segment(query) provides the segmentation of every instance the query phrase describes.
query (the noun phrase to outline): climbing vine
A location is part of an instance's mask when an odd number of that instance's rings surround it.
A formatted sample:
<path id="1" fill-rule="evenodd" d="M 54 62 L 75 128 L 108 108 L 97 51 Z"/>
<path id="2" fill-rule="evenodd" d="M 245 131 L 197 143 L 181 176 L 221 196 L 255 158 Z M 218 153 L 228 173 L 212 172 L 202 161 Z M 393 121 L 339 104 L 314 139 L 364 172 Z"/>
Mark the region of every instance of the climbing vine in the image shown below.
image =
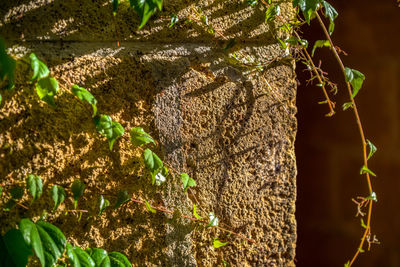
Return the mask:
<path id="1" fill-rule="evenodd" d="M 361 219 L 361 225 L 364 229 L 360 244 L 354 255 L 344 266 L 351 267 L 360 253 L 364 252 L 366 242 L 369 250 L 371 244 L 379 242 L 371 230 L 372 207 L 377 198 L 372 186 L 372 176 L 377 176 L 368 166 L 368 162 L 378 148 L 366 137 L 356 104 L 356 97 L 362 87 L 365 77 L 360 71 L 344 65 L 340 55 L 341 50 L 334 44 L 331 37 L 335 28 L 335 21 L 339 14 L 331 4 L 323 0 L 293 0 L 292 3 L 298 15 L 286 22 L 280 16 L 281 9 L 278 3 L 267 0 L 246 0 L 247 4 L 252 7 L 265 5 L 265 24 L 276 22 L 279 27 L 272 29 L 273 36 L 283 49 L 289 49 L 296 60 L 305 65 L 311 76 L 310 81 L 315 81 L 316 86 L 320 87 L 325 98 L 321 104 L 327 104 L 329 111 L 326 116 L 333 116 L 335 112 L 335 102 L 330 99 L 339 91 L 336 84 L 330 80 L 320 65 L 316 65 L 312 59 L 318 48 L 329 48 L 333 53 L 345 80 L 349 101 L 342 105 L 343 110 L 352 109 L 357 124 L 361 140 L 363 164 L 360 169 L 360 174 L 364 176 L 368 186 L 368 195 L 353 200 L 357 205 L 357 214 L 367 219 Z M 100 248 L 89 248 L 84 250 L 67 242 L 66 238 L 60 229 L 45 221 L 46 215 L 36 222 L 24 218 L 18 223 L 18 228 L 10 230 L 0 238 L 1 259 L 13 266 L 26 266 L 29 257 L 35 255 L 43 266 L 66 266 L 68 261 L 71 266 L 132 266 L 127 257 L 118 252 L 108 252 Z M 0 39 L 0 68 L 1 90 L 15 90 L 15 73 L 17 61 L 30 65 L 32 75 L 29 80 L 39 99 L 54 108 L 57 106 L 55 99 L 60 89 L 74 96 L 77 104 L 81 105 L 92 114 L 91 121 L 99 135 L 107 140 L 110 151 L 126 132 L 123 126 L 109 115 L 101 113 L 98 109 L 96 99 L 89 90 L 78 85 L 60 82 L 52 76 L 48 66 L 33 53 L 26 57 L 19 58 L 8 54 L 4 42 Z M 42 180 L 37 174 L 30 174 L 26 177 L 25 188 L 16 184 L 11 187 L 0 186 L 0 197 L 7 199 L 2 209 L 8 212 L 17 205 L 26 209 L 30 208 L 20 200 L 28 190 L 32 203 L 48 193 L 54 202 L 53 213 L 70 195 L 73 199 L 73 208 L 65 211 L 78 214 L 78 220 L 82 219 L 82 214 L 90 211 L 78 209 L 78 202 L 84 194 L 86 186 L 81 180 L 77 179 L 67 188 L 57 184 L 50 185 L 46 189 Z M 191 193 L 191 188 L 196 187 L 196 181 L 186 173 L 179 173 L 162 161 L 155 152 L 159 144 L 155 139 L 142 128 L 138 126 L 129 130 L 130 140 L 134 148 L 141 151 L 145 167 L 149 173 L 152 185 L 159 186 L 166 182 L 170 176 L 179 176 L 184 193 Z M 176 212 L 161 206 L 151 204 L 151 200 L 137 199 L 126 190 L 122 190 L 111 196 L 116 199 L 113 204 L 103 195 L 98 196 L 98 210 L 91 216 L 101 216 L 106 209 L 117 209 L 129 202 L 141 205 L 153 214 L 159 212 L 172 214 Z M 204 230 L 213 227 L 251 243 L 258 245 L 256 241 L 220 225 L 219 220 L 213 211 L 203 212 L 197 202 L 191 207 L 193 216 L 180 214 L 182 217 L 205 226 Z M 226 41 L 225 51 L 236 45 L 236 40 L 226 38 L 221 31 L 215 29 L 201 9 L 193 9 L 193 15 L 186 18 L 180 18 L 172 13 L 170 23 L 164 27 L 172 28 L 180 21 L 200 23 L 206 32 L 212 35 L 217 34 Z M 138 28 L 143 28 L 151 17 L 158 11 L 162 10 L 163 0 L 129 0 L 130 7 L 138 14 L 140 21 Z M 299 29 L 314 20 L 318 22 L 326 39 L 316 41 L 310 50 L 308 41 L 302 38 Z M 238 52 L 230 55 L 228 59 L 233 64 L 238 64 L 252 71 L 262 72 L 264 68 L 274 62 L 255 62 L 245 58 Z M 215 250 L 228 244 L 217 237 L 213 237 L 212 243 Z M 121 0 L 112 0 L 112 15 L 117 16 Z M 280 102 L 280 95 L 265 81 L 271 91 Z M 0 93 L 0 105 L 3 100 Z"/>

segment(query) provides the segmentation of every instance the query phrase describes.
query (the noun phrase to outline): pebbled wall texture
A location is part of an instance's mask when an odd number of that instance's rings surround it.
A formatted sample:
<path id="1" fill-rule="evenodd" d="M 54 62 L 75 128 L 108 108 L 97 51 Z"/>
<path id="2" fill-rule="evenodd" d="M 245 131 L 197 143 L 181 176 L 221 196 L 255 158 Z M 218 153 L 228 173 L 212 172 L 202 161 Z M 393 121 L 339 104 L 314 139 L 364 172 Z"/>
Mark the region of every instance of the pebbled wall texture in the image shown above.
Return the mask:
<path id="1" fill-rule="evenodd" d="M 271 266 L 294 266 L 296 240 L 295 202 L 296 196 L 296 171 L 294 144 L 296 131 L 295 104 L 296 86 L 293 61 L 272 36 L 279 34 L 277 27 L 294 16 L 290 1 L 279 1 L 282 22 L 265 23 L 265 6 L 249 7 L 245 1 L 207 0 L 195 1 L 165 0 L 163 9 L 142 30 L 138 30 L 138 17 L 123 0 L 116 16 L 112 15 L 111 1 L 7 0 L 0 3 L 0 33 L 14 55 L 23 57 L 33 52 L 49 66 L 52 74 L 63 85 L 56 99 L 56 109 L 39 100 L 29 80 L 32 75 L 29 64 L 18 62 L 16 88 L 10 92 L 2 92 L 3 98 L 0 109 L 0 184 L 6 189 L 17 183 L 22 184 L 27 174 L 32 173 L 42 176 L 47 191 L 54 183 L 68 188 L 74 179 L 80 179 L 87 185 L 84 197 L 79 202 L 79 208 L 88 210 L 79 222 L 75 213 L 64 213 L 73 206 L 70 198 L 52 214 L 52 202 L 48 193 L 26 210 L 19 206 L 8 212 L 0 211 L 1 235 L 24 217 L 39 219 L 47 209 L 47 218 L 64 232 L 72 244 L 87 247 L 101 247 L 110 251 L 120 251 L 126 254 L 134 266 Z M 186 172 L 197 181 L 197 186 L 184 195 L 179 177 L 171 178 L 161 187 L 152 186 L 150 177 L 144 168 L 141 152 L 130 144 L 128 130 L 140 125 L 160 142 L 160 147 L 154 148 L 164 161 L 177 172 Z M 124 125 L 126 132 L 110 153 L 106 140 L 97 134 L 88 111 L 67 91 L 72 83 L 89 89 L 98 101 L 98 110 Z M 99 194 L 105 195 L 113 204 L 118 190 L 127 190 L 135 199 L 146 199 L 153 205 L 177 211 L 172 215 L 148 213 L 143 206 L 130 202 L 117 210 L 107 209 L 102 216 L 97 216 Z M 218 218 L 221 226 L 240 234 L 235 236 L 214 228 L 205 228 L 178 215 L 192 216 L 192 203 L 197 203 L 200 215 L 205 216 L 212 210 Z M 211 34 L 201 22 L 201 15 L 206 15 L 216 33 Z M 211 245 L 215 237 L 230 244 L 216 249 Z M 174 27 L 168 28 L 171 13 L 177 14 L 180 20 Z M 237 44 L 229 49 L 224 49 L 232 37 Z M 264 64 L 262 70 L 245 65 Z M 30 204 L 26 195 L 22 202 Z M 3 196 L 0 205 L 7 201 Z M 253 244 L 242 237 L 252 239 Z"/>

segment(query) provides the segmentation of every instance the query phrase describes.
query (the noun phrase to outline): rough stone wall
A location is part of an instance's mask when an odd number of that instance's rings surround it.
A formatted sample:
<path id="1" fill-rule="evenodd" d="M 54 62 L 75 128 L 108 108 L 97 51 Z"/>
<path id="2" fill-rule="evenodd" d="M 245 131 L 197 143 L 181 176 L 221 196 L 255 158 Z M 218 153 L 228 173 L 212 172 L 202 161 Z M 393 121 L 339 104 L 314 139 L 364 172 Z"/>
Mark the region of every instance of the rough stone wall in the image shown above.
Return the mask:
<path id="1" fill-rule="evenodd" d="M 141 125 L 161 142 L 161 157 L 176 170 L 189 173 L 198 183 L 189 197 L 183 194 L 178 176 L 160 188 L 152 187 L 141 157 L 141 152 L 129 144 L 128 133 L 116 143 L 114 150 L 109 152 L 107 142 L 96 133 L 89 113 L 63 88 L 56 99 L 57 108 L 53 109 L 38 99 L 31 86 L 26 81 L 30 74 L 29 65 L 19 63 L 16 90 L 4 94 L 4 103 L 0 107 L 0 183 L 6 186 L 16 181 L 23 181 L 27 173 L 36 173 L 44 179 L 46 186 L 56 183 L 67 187 L 78 177 L 88 185 L 80 208 L 96 212 L 98 194 L 110 195 L 125 188 L 136 197 L 149 200 L 154 205 L 161 205 L 191 215 L 192 203 L 197 202 L 203 216 L 213 210 L 223 226 L 256 241 L 256 245 L 214 229 L 203 229 L 179 217 L 147 213 L 144 208 L 131 203 L 116 211 L 107 210 L 102 217 L 85 217 L 79 222 L 74 214 L 64 215 L 64 211 L 71 207 L 69 201 L 48 218 L 65 232 L 70 242 L 88 247 L 101 247 L 126 253 L 135 266 L 216 266 L 225 261 L 234 266 L 293 266 L 296 239 L 295 204 L 296 193 L 294 145 L 296 122 L 294 66 L 291 60 L 281 60 L 288 55 L 273 38 L 268 25 L 264 23 L 264 7 L 251 8 L 243 1 L 165 1 L 164 10 L 148 23 L 142 31 L 137 31 L 138 17 L 123 3 L 117 16 L 112 17 L 110 1 L 4 1 L 0 5 L 0 35 L 5 38 L 15 54 L 24 55 L 32 51 L 47 63 L 53 75 L 63 84 L 77 84 L 90 90 L 97 99 L 99 110 L 121 123 L 127 129 Z M 51 203 L 42 201 L 34 204 L 29 211 L 18 208 L 8 213 L 0 212 L 2 234 L 24 216 L 39 218 L 44 208 L 51 209 Z M 255 62 L 273 62 L 261 72 L 247 69 L 229 60 L 233 52 Z M 210 35 L 198 21 L 195 11 L 200 7 L 219 34 Z M 290 2 L 280 2 L 283 19 L 292 17 Z M 182 20 L 173 28 L 167 28 L 170 13 L 176 13 Z M 219 249 L 211 248 L 214 236 L 231 243 Z M 230 51 L 224 51 L 227 40 L 236 37 L 237 45 Z M 192 17 L 193 23 L 183 23 L 183 17 Z"/>

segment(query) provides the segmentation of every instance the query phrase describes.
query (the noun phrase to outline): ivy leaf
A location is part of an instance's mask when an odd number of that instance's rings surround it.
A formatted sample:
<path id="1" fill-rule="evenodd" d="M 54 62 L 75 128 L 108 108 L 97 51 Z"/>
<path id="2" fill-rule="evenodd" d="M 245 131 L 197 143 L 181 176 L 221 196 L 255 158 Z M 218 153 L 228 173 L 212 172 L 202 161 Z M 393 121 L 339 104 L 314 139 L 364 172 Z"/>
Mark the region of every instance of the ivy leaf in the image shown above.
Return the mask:
<path id="1" fill-rule="evenodd" d="M 308 46 L 308 41 L 305 39 L 300 39 L 294 36 L 289 37 L 286 41 L 286 43 L 293 45 L 297 45 L 299 44 L 305 48 L 309 47 Z"/>
<path id="2" fill-rule="evenodd" d="M 342 107 L 343 111 L 347 110 L 349 108 L 353 108 L 353 103 L 351 102 L 347 102 L 345 103 L 344 103 Z"/>
<path id="3" fill-rule="evenodd" d="M 376 202 L 377 202 L 377 197 L 375 192 L 372 192 L 371 195 L 365 198 L 367 200 L 372 200 Z"/>
<path id="4" fill-rule="evenodd" d="M 94 117 L 94 121 L 96 128 L 96 129 L 100 134 L 104 136 L 108 139 L 109 145 L 110 150 L 112 150 L 114 142 L 115 142 L 117 138 L 121 137 L 124 133 L 124 129 L 121 124 L 117 122 L 112 120 L 110 116 L 106 115 L 97 115 Z"/>
<path id="5" fill-rule="evenodd" d="M 209 218 L 209 224 L 205 227 L 209 227 L 218 226 L 219 220 L 215 215 L 214 212 L 210 212 L 208 216 Z"/>
<path id="6" fill-rule="evenodd" d="M 313 58 L 316 49 L 319 48 L 326 47 L 330 47 L 330 42 L 327 40 L 317 40 L 314 44 L 311 55 Z"/>
<path id="7" fill-rule="evenodd" d="M 307 23 L 310 24 L 310 21 L 312 17 L 317 9 L 319 5 L 320 0 L 293 0 L 293 7 L 299 7 L 299 8 L 302 12 Z"/>
<path id="8" fill-rule="evenodd" d="M 156 176 L 162 168 L 163 167 L 163 163 L 159 157 L 153 152 L 149 149 L 146 149 L 144 152 L 143 157 L 144 155 L 144 161 L 145 165 L 150 171 L 152 175 L 152 184 L 156 183 L 155 182 L 155 178 Z"/>
<path id="9" fill-rule="evenodd" d="M 66 194 L 65 189 L 62 187 L 58 185 L 53 185 L 52 189 L 51 190 L 51 195 L 54 202 L 54 205 L 53 212 L 57 209 L 60 204 L 65 200 Z"/>
<path id="10" fill-rule="evenodd" d="M 103 195 L 100 195 L 99 200 L 99 211 L 98 216 L 102 216 L 101 215 L 105 209 L 109 206 L 110 206 L 110 204 L 109 200 L 105 199 Z"/>
<path id="11" fill-rule="evenodd" d="M 19 228 L 22 234 L 26 244 L 32 247 L 36 255 L 39 259 L 43 267 L 51 266 L 55 265 L 57 261 L 63 254 L 65 249 L 66 243 L 66 239 L 64 235 L 59 228 L 49 223 L 42 221 L 38 221 L 35 225 L 31 220 L 27 219 L 22 219 L 19 224 Z"/>
<path id="12" fill-rule="evenodd" d="M 354 69 L 353 69 L 346 67 L 345 66 L 345 71 L 346 81 L 351 83 L 350 84 L 352 85 L 353 89 L 352 98 L 353 98 L 357 95 L 358 91 L 361 89 L 364 79 L 365 81 L 365 75 L 360 72 Z"/>
<path id="13" fill-rule="evenodd" d="M 367 159 L 368 160 L 370 159 L 377 150 L 376 146 L 369 140 L 367 138 L 366 140 L 369 147 L 369 153 Z"/>
<path id="14" fill-rule="evenodd" d="M 129 267 L 133 266 L 131 264 L 125 255 L 121 253 L 117 252 L 112 252 L 108 254 L 108 255 L 110 259 L 111 265 L 111 267 Z"/>
<path id="15" fill-rule="evenodd" d="M 200 216 L 197 214 L 197 209 L 196 204 L 193 204 L 193 213 L 196 219 L 200 220 L 204 218 Z"/>
<path id="16" fill-rule="evenodd" d="M 73 267 L 96 267 L 94 260 L 90 257 L 88 253 L 79 247 L 70 245 L 68 242 L 67 247 L 67 252 L 68 258 L 70 262 Z"/>
<path id="17" fill-rule="evenodd" d="M 223 242 L 219 241 L 219 240 L 218 238 L 214 238 L 213 243 L 213 247 L 215 248 L 219 248 L 224 246 L 228 244 L 228 242 Z"/>
<path id="18" fill-rule="evenodd" d="M 258 1 L 256 0 L 248 0 L 246 1 L 249 6 L 253 7 L 257 5 L 258 3 Z"/>
<path id="19" fill-rule="evenodd" d="M 236 45 L 236 43 L 237 43 L 235 38 L 230 38 L 228 42 L 224 48 L 224 51 L 226 51 L 230 49 Z"/>
<path id="20" fill-rule="evenodd" d="M 14 87 L 14 73 L 16 66 L 16 61 L 11 57 L 7 54 L 5 45 L 2 39 L 0 37 L 0 78 L 3 82 L 7 77 L 8 81 L 8 85 L 4 88 L 7 89 L 13 89 Z M 0 97 L 0 103 L 1 101 L 1 95 Z"/>
<path id="21" fill-rule="evenodd" d="M 80 180 L 78 179 L 74 181 L 71 187 L 71 190 L 73 194 L 74 202 L 74 207 L 76 210 L 77 206 L 77 203 L 78 199 L 82 196 L 85 189 L 85 184 Z"/>
<path id="22" fill-rule="evenodd" d="M 26 187 L 30 192 L 33 198 L 33 200 L 37 200 L 42 194 L 42 189 L 43 185 L 42 180 L 39 176 L 31 174 L 29 174 L 26 180 Z"/>
<path id="23" fill-rule="evenodd" d="M 97 101 L 93 95 L 86 89 L 78 86 L 79 85 L 73 85 L 72 87 L 72 91 L 74 95 L 78 97 L 81 101 L 85 101 L 89 103 L 92 107 L 93 111 L 93 117 L 96 115 L 97 111 Z"/>
<path id="24" fill-rule="evenodd" d="M 30 56 L 31 63 L 31 67 L 33 71 L 33 75 L 31 79 L 32 82 L 36 80 L 39 80 L 48 77 L 50 72 L 49 71 L 49 70 L 45 63 L 44 63 L 40 60 L 37 57 L 34 53 L 31 53 Z"/>
<path id="25" fill-rule="evenodd" d="M 277 5 L 271 5 L 267 8 L 266 13 L 265 22 L 267 23 L 272 22 L 275 18 L 276 15 L 277 17 L 280 13 L 280 7 Z"/>
<path id="26" fill-rule="evenodd" d="M 145 132 L 143 128 L 140 127 L 136 127 L 131 129 L 130 134 L 131 141 L 135 146 L 139 146 L 150 143 L 156 144 L 154 140 L 149 134 Z"/>
<path id="27" fill-rule="evenodd" d="M 139 29 L 140 29 L 146 24 L 149 19 L 157 10 L 157 9 L 161 11 L 162 7 L 162 0 L 129 0 L 130 2 L 130 6 L 134 8 L 134 9 L 138 14 L 140 18 L 141 22 L 140 21 Z"/>
<path id="28" fill-rule="evenodd" d="M 373 176 L 376 177 L 376 174 L 374 173 L 368 168 L 364 165 L 361 169 L 360 172 L 360 174 L 363 174 L 368 173 Z"/>
<path id="29" fill-rule="evenodd" d="M 325 17 L 329 18 L 330 23 L 329 28 L 329 33 L 330 35 L 333 33 L 335 24 L 334 25 L 334 20 L 337 18 L 338 14 L 338 12 L 334 9 L 332 5 L 331 5 L 326 1 L 322 1 L 323 7 L 324 5 L 325 13 Z"/>
<path id="30" fill-rule="evenodd" d="M 156 210 L 153 208 L 151 206 L 147 200 L 145 200 L 145 205 L 147 210 L 152 213 L 156 213 Z"/>
<path id="31" fill-rule="evenodd" d="M 116 202 L 114 206 L 114 209 L 120 208 L 119 207 L 130 199 L 130 198 L 129 194 L 127 190 L 122 190 L 118 192 L 118 194 Z"/>
<path id="32" fill-rule="evenodd" d="M 15 187 L 11 188 L 10 193 L 12 197 L 12 199 L 16 200 L 21 199 L 24 194 L 24 188 L 23 188 L 19 186 L 13 186 Z"/>
<path id="33" fill-rule="evenodd" d="M 287 43 L 279 38 L 280 37 L 275 38 L 278 40 L 282 49 L 286 49 L 287 47 Z"/>
<path id="34" fill-rule="evenodd" d="M 113 9 L 113 15 L 116 16 L 118 7 L 120 3 L 120 0 L 114 0 L 112 1 Z"/>
<path id="35" fill-rule="evenodd" d="M 179 21 L 179 19 L 176 14 L 171 14 L 171 18 L 170 23 L 168 27 L 171 28 Z"/>
<path id="36" fill-rule="evenodd" d="M 10 229 L 4 236 L 0 237 L 0 262 L 6 266 L 10 266 L 23 267 L 27 266 L 29 256 L 33 255 L 32 248 L 26 245 L 24 239 L 20 230 L 16 229 Z"/>
<path id="37" fill-rule="evenodd" d="M 181 173 L 181 178 L 183 185 L 185 193 L 189 187 L 195 187 L 196 185 L 196 181 L 190 177 L 189 176 L 189 175 L 185 173 Z"/>
<path id="38" fill-rule="evenodd" d="M 154 181 L 155 179 L 155 185 L 160 186 L 162 184 L 166 181 L 166 177 L 164 176 L 162 172 L 158 172 L 155 176 Z"/>
<path id="39" fill-rule="evenodd" d="M 94 248 L 89 248 L 85 250 L 93 261 L 94 261 L 96 267 L 109 267 L 111 266 L 110 259 L 109 259 L 107 251 L 106 251 L 102 249 Z"/>
<path id="40" fill-rule="evenodd" d="M 17 203 L 18 202 L 14 199 L 9 199 L 5 204 L 3 210 L 4 211 L 10 211 Z"/>
<path id="41" fill-rule="evenodd" d="M 57 93 L 59 89 L 58 81 L 55 78 L 51 77 L 45 77 L 47 78 L 40 79 L 36 84 L 36 90 L 37 94 L 41 100 L 45 102 L 54 107 L 55 107 L 54 97 Z"/>

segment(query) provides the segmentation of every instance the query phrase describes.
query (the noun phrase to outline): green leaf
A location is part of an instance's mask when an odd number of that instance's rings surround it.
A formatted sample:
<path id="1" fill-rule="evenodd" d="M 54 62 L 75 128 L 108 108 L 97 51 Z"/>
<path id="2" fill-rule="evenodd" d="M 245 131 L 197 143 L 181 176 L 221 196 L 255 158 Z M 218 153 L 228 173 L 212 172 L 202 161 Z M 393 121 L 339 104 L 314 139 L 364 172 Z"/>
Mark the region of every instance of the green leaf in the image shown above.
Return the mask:
<path id="1" fill-rule="evenodd" d="M 130 137 L 131 141 L 135 146 L 139 146 L 150 143 L 156 144 L 154 140 L 149 134 L 145 132 L 143 128 L 139 127 L 134 127 L 136 128 L 132 128 L 130 132 Z"/>
<path id="2" fill-rule="evenodd" d="M 121 253 L 117 252 L 112 252 L 107 255 L 109 256 L 111 263 L 111 267 L 129 267 L 133 266 L 131 264 L 125 255 Z"/>
<path id="3" fill-rule="evenodd" d="M 248 0 L 246 1 L 249 6 L 253 7 L 257 5 L 258 3 L 258 1 L 256 0 Z"/>
<path id="4" fill-rule="evenodd" d="M 32 82 L 36 80 L 44 79 L 44 78 L 48 77 L 50 72 L 49 71 L 48 67 L 40 60 L 37 57 L 34 53 L 31 53 L 30 56 L 31 63 L 31 67 L 33 71 L 33 75 L 31 79 Z"/>
<path id="5" fill-rule="evenodd" d="M 22 219 L 20 222 L 19 227 L 24 239 L 26 244 L 32 247 L 36 255 L 39 259 L 43 267 L 51 266 L 55 265 L 57 261 L 63 254 L 65 249 L 66 243 L 66 239 L 63 233 L 55 226 L 49 223 L 42 221 L 35 223 L 28 219 Z"/>
<path id="6" fill-rule="evenodd" d="M 23 188 L 19 186 L 13 186 L 15 187 L 11 188 L 10 193 L 13 199 L 16 200 L 21 199 L 24 194 L 24 188 Z"/>
<path id="7" fill-rule="evenodd" d="M 108 256 L 108 254 L 106 250 L 95 248 L 89 248 L 85 250 L 94 262 L 96 267 L 109 267 L 111 266 L 110 259 Z"/>
<path id="8" fill-rule="evenodd" d="M 197 209 L 196 204 L 193 204 L 193 213 L 196 219 L 200 220 L 204 218 L 200 216 L 197 214 Z"/>
<path id="9" fill-rule="evenodd" d="M 8 79 L 8 83 L 5 89 L 13 89 L 14 87 L 14 74 L 16 66 L 16 61 L 11 57 L 7 54 L 5 45 L 3 40 L 0 37 L 0 77 L 1 81 L 3 81 L 7 78 Z M 0 97 L 0 104 L 1 102 L 1 95 Z"/>
<path id="10" fill-rule="evenodd" d="M 280 13 L 280 7 L 277 5 L 270 5 L 267 9 L 265 15 L 266 13 L 265 22 L 267 23 L 272 22 L 275 18 L 276 15 L 277 17 Z"/>
<path id="11" fill-rule="evenodd" d="M 2 237 L 0 237 L 0 265 L 4 263 L 4 266 L 10 266 L 23 267 L 27 266 L 29 256 L 33 255 L 32 249 L 26 245 L 24 239 L 20 230 L 16 229 L 11 229 Z"/>
<path id="12" fill-rule="evenodd" d="M 86 89 L 78 86 L 79 85 L 73 85 L 72 87 L 72 91 L 74 95 L 78 97 L 81 101 L 85 101 L 89 103 L 92 107 L 93 111 L 93 118 L 97 113 L 97 101 L 93 95 Z"/>
<path id="13" fill-rule="evenodd" d="M 101 196 L 100 194 L 99 201 L 99 211 L 98 215 L 101 216 L 101 215 L 105 209 L 109 206 L 110 206 L 110 204 L 109 200 L 105 199 L 102 194 Z"/>
<path id="14" fill-rule="evenodd" d="M 41 100 L 45 102 L 54 107 L 55 106 L 54 97 L 57 93 L 59 89 L 59 86 L 57 80 L 52 77 L 45 77 L 47 78 L 40 79 L 36 84 L 36 90 L 37 94 Z"/>
<path id="15" fill-rule="evenodd" d="M 350 261 L 347 261 L 344 265 L 344 267 L 349 267 L 350 263 Z"/>
<path id="16" fill-rule="evenodd" d="M 118 192 L 116 203 L 115 202 L 114 209 L 115 209 L 119 208 L 121 205 L 130 200 L 130 198 L 129 194 L 127 190 L 122 190 Z"/>
<path id="17" fill-rule="evenodd" d="M 371 195 L 365 198 L 367 200 L 372 200 L 376 202 L 377 202 L 377 197 L 375 192 L 372 192 Z"/>
<path id="18" fill-rule="evenodd" d="M 369 149 L 369 153 L 367 159 L 368 160 L 370 159 L 377 150 L 376 146 L 370 141 L 371 140 L 366 139 Z"/>
<path id="19" fill-rule="evenodd" d="M 376 177 L 376 174 L 374 173 L 364 165 L 361 169 L 360 172 L 360 174 L 370 173 L 369 174 Z"/>
<path id="20" fill-rule="evenodd" d="M 313 58 L 316 49 L 319 48 L 326 47 L 330 47 L 330 42 L 327 40 L 317 40 L 314 44 L 311 55 Z"/>
<path id="21" fill-rule="evenodd" d="M 1 185 L 0 187 L 0 198 L 1 196 L 3 191 L 3 187 Z"/>
<path id="22" fill-rule="evenodd" d="M 224 49 L 226 51 L 230 49 L 236 45 L 236 39 L 234 38 L 230 38 Z"/>
<path id="23" fill-rule="evenodd" d="M 365 75 L 360 72 L 356 70 L 346 67 L 345 68 L 345 72 L 346 80 L 348 83 L 349 81 L 353 88 L 352 98 L 353 98 L 357 95 L 358 91 L 361 89 L 364 79 L 365 81 Z"/>
<path id="24" fill-rule="evenodd" d="M 74 181 L 71 187 L 71 190 L 73 194 L 74 202 L 74 207 L 76 210 L 77 206 L 77 202 L 79 198 L 83 195 L 85 187 L 85 184 L 80 180 L 78 179 Z"/>
<path id="25" fill-rule="evenodd" d="M 318 7 L 321 0 L 293 0 L 293 7 L 299 7 L 299 8 L 302 12 L 307 23 L 310 24 L 310 21 Z"/>
<path id="26" fill-rule="evenodd" d="M 138 14 L 140 18 L 141 22 L 140 21 L 139 29 L 140 29 L 146 24 L 149 19 L 157 10 L 157 9 L 161 11 L 162 7 L 162 0 L 129 0 L 131 5 Z"/>
<path id="27" fill-rule="evenodd" d="M 228 242 L 223 242 L 219 241 L 219 240 L 218 238 L 214 238 L 213 243 L 213 247 L 215 248 L 219 248 L 224 246 L 228 244 Z"/>
<path id="28" fill-rule="evenodd" d="M 189 187 L 195 187 L 196 185 L 196 181 L 190 177 L 189 176 L 189 175 L 185 173 L 181 173 L 181 178 L 183 185 L 185 193 Z"/>
<path id="29" fill-rule="evenodd" d="M 360 253 L 364 253 L 365 252 L 362 248 L 358 248 L 358 249 Z"/>
<path id="30" fill-rule="evenodd" d="M 113 9 L 113 15 L 116 16 L 118 7 L 120 3 L 120 0 L 114 0 L 112 1 Z"/>
<path id="31" fill-rule="evenodd" d="M 42 190 L 43 186 L 42 180 L 39 176 L 31 174 L 29 174 L 26 180 L 26 187 L 30 192 L 33 198 L 33 200 L 37 200 L 42 194 Z"/>
<path id="32" fill-rule="evenodd" d="M 148 168 L 152 175 L 152 184 L 154 184 L 156 179 L 155 179 L 157 174 L 160 172 L 163 166 L 163 163 L 159 157 L 153 152 L 149 149 L 146 149 L 143 154 L 145 166 Z"/>
<path id="33" fill-rule="evenodd" d="M 361 219 L 361 226 L 366 229 L 367 227 L 364 222 L 362 218 Z"/>
<path id="34" fill-rule="evenodd" d="M 96 267 L 94 260 L 90 257 L 88 253 L 80 248 L 81 247 L 73 246 L 68 243 L 67 246 L 67 252 L 68 258 L 70 262 L 73 267 Z"/>
<path id="35" fill-rule="evenodd" d="M 286 49 L 287 47 L 287 46 L 286 42 L 282 40 L 278 37 L 276 39 L 278 40 L 282 49 Z"/>
<path id="36" fill-rule="evenodd" d="M 334 21 L 337 17 L 338 16 L 338 12 L 334 9 L 332 5 L 331 5 L 326 1 L 322 1 L 322 3 L 324 7 L 325 13 L 325 17 L 329 18 L 330 23 L 329 28 L 329 34 L 332 34 L 334 30 L 334 25 L 335 27 Z"/>
<path id="37" fill-rule="evenodd" d="M 57 209 L 60 204 L 65 200 L 66 194 L 65 189 L 62 187 L 58 185 L 53 185 L 52 189 L 51 190 L 51 195 L 54 202 L 54 205 L 53 212 Z"/>
<path id="38" fill-rule="evenodd" d="M 155 176 L 154 178 L 155 184 L 155 185 L 159 186 L 163 184 L 166 180 L 166 178 L 163 174 L 162 172 L 158 172 Z"/>
<path id="39" fill-rule="evenodd" d="M 206 226 L 209 227 L 218 226 L 219 220 L 215 215 L 214 212 L 210 212 L 208 216 L 209 218 L 209 224 Z"/>
<path id="40" fill-rule="evenodd" d="M 97 115 L 94 117 L 94 121 L 96 128 L 96 129 L 100 134 L 104 136 L 108 139 L 109 145 L 110 150 L 112 150 L 115 140 L 120 137 L 124 134 L 124 129 L 121 124 L 117 122 L 112 120 L 110 116 L 106 115 Z"/>
<path id="41" fill-rule="evenodd" d="M 349 108 L 353 108 L 353 103 L 351 102 L 348 102 L 344 103 L 342 107 L 344 112 L 346 110 Z"/>
<path id="42" fill-rule="evenodd" d="M 168 27 L 171 28 L 179 21 L 179 19 L 176 14 L 171 14 L 171 18 L 170 23 Z"/>
<path id="43" fill-rule="evenodd" d="M 147 210 L 152 213 L 156 213 L 156 210 L 153 208 L 151 206 L 147 200 L 145 200 L 145 205 Z"/>
<path id="44" fill-rule="evenodd" d="M 287 44 L 296 45 L 300 44 L 302 46 L 305 48 L 309 47 L 308 46 L 308 41 L 305 39 L 300 39 L 294 36 L 290 36 L 292 37 L 289 37 L 286 41 Z"/>
<path id="45" fill-rule="evenodd" d="M 4 211 L 8 211 L 12 209 L 17 203 L 15 199 L 9 199 L 5 204 L 3 209 Z"/>

